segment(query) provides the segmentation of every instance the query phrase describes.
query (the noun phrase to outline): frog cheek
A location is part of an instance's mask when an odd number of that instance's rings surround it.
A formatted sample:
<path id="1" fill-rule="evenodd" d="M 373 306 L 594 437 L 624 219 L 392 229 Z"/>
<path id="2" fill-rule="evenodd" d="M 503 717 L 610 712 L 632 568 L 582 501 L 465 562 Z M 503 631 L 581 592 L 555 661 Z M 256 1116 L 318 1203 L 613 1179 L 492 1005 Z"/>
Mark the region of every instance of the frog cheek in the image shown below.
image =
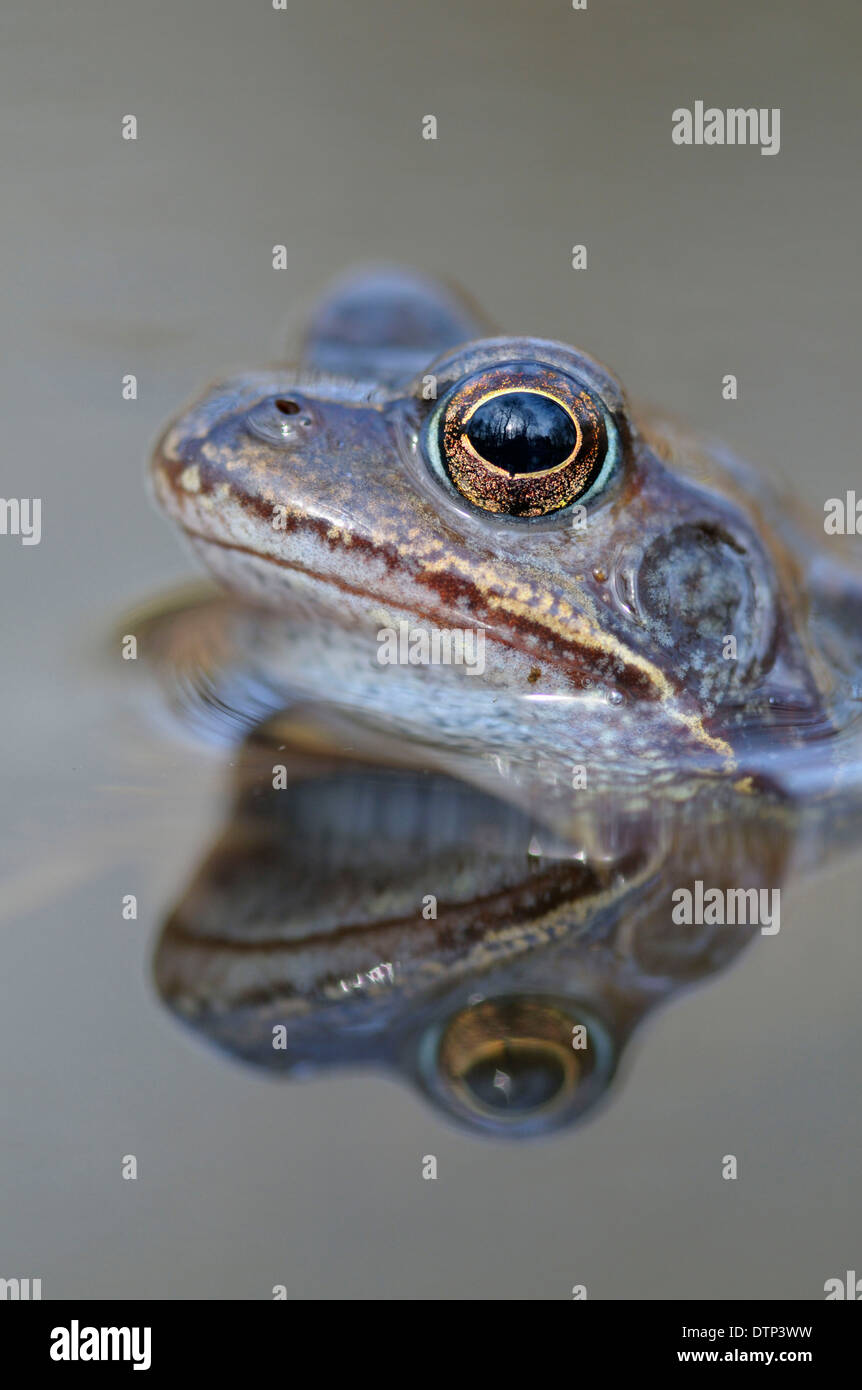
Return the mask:
<path id="1" fill-rule="evenodd" d="M 744 682 L 759 676 L 771 660 L 776 628 L 773 594 L 764 560 L 758 552 L 714 523 L 684 523 L 654 539 L 643 554 L 636 580 L 636 599 L 640 619 L 649 628 L 656 643 L 672 650 L 675 672 L 703 703 L 717 703 Z"/>
<path id="2" fill-rule="evenodd" d="M 505 995 L 487 998 L 461 1008 L 428 1028 L 419 1041 L 416 1053 L 417 1078 L 427 1094 L 467 1128 L 503 1136 L 528 1137 L 570 1124 L 590 1110 L 606 1091 L 615 1069 L 617 1050 L 607 1025 L 591 1010 L 574 1001 L 539 995 Z"/>

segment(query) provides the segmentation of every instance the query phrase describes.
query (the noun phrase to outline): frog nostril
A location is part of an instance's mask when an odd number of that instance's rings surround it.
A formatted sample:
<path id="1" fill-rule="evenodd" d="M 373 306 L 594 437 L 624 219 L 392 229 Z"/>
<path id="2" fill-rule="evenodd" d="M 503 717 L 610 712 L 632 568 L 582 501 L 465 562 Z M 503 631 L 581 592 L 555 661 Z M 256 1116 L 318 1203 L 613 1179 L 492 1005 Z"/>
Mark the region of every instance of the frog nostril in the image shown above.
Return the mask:
<path id="1" fill-rule="evenodd" d="M 252 407 L 246 417 L 246 423 L 251 432 L 268 443 L 287 448 L 295 448 L 308 438 L 315 428 L 315 414 L 302 397 L 268 395 Z"/>

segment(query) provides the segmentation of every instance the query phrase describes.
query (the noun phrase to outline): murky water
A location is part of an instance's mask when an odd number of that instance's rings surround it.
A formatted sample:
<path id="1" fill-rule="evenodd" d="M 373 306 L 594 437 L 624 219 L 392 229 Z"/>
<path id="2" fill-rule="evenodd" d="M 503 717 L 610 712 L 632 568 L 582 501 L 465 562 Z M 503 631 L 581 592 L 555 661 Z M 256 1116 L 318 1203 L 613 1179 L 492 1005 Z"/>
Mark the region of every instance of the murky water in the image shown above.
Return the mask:
<path id="1" fill-rule="evenodd" d="M 508 328 L 572 340 L 614 364 L 632 390 L 719 434 L 818 509 L 858 479 L 855 395 L 859 375 L 855 157 L 858 15 L 851 5 L 726 5 L 712 14 L 677 2 L 619 8 L 474 4 L 455 16 L 418 4 L 332 5 L 299 14 L 192 0 L 186 7 L 87 4 L 13 14 L 7 22 L 0 101 L 18 194 L 8 202 L 4 495 L 42 498 L 41 544 L 0 536 L 4 672 L 0 1026 L 3 1276 L 41 1277 L 44 1297 L 267 1298 L 278 1283 L 294 1298 L 567 1298 L 576 1283 L 598 1298 L 820 1297 L 826 1279 L 858 1266 L 860 856 L 788 886 L 778 935 L 756 934 L 695 989 L 670 997 L 631 1038 L 610 1091 L 586 1121 L 524 1144 L 479 1137 L 412 1081 L 425 1053 L 391 1071 L 336 1066 L 314 1079 L 289 1081 L 230 1059 L 172 1016 L 177 974 L 152 973 L 165 922 L 207 888 L 206 859 L 226 825 L 239 768 L 160 736 L 133 707 L 129 666 L 104 651 L 116 615 L 193 568 L 143 495 L 142 457 L 161 420 L 206 377 L 273 356 L 291 311 L 346 263 L 386 256 L 457 276 Z M 669 138 L 671 109 L 701 99 L 782 107 L 782 151 L 675 149 Z M 471 869 L 505 874 L 507 845 L 527 828 L 485 808 L 492 833 Z M 514 1063 L 491 1052 L 473 1076 L 481 1098 L 495 1105 Z M 300 824 L 321 852 L 331 807 L 307 784 Z M 400 783 L 374 802 L 408 835 L 412 792 Z M 249 982 L 192 961 L 190 983 L 237 991 Z M 238 899 L 222 877 L 216 903 L 234 922 Z M 563 1061 L 522 1075 L 568 1084 Z M 572 244 L 590 246 L 589 272 L 570 270 Z M 336 804 L 361 805 L 357 784 L 336 786 Z M 139 116 L 138 142 L 119 138 L 124 113 Z M 740 400 L 721 400 L 724 373 L 739 375 Z M 420 140 L 424 113 L 438 114 L 439 140 Z M 271 270 L 271 246 L 287 244 L 288 269 Z M 138 400 L 122 400 L 122 376 L 138 375 Z M 449 1035 L 453 1066 L 472 1038 Z M 137 1157 L 137 1181 L 122 1180 L 124 1155 Z M 721 1178 L 727 1154 L 738 1157 L 737 1181 Z M 731 847 L 716 853 L 716 875 L 734 862 Z M 352 959 L 334 984 L 368 972 Z M 137 896 L 137 920 L 122 917 L 127 894 Z M 436 1157 L 437 1181 L 422 1178 L 426 1157 Z M 512 1033 L 537 1020 L 507 1016 Z"/>

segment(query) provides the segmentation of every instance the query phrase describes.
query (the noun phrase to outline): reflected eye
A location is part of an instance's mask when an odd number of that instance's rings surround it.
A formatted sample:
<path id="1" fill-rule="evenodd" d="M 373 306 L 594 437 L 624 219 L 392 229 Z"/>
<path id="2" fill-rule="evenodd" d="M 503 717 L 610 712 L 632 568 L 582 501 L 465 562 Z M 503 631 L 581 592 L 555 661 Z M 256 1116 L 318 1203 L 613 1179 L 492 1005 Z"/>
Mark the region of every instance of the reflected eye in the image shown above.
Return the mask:
<path id="1" fill-rule="evenodd" d="M 429 422 L 425 446 L 431 459 L 463 498 L 482 510 L 511 516 L 534 517 L 556 512 L 598 491 L 607 479 L 616 454 L 616 435 L 603 403 L 575 379 L 554 368 L 534 363 L 514 362 L 474 375 L 445 396 Z"/>
<path id="2" fill-rule="evenodd" d="M 557 1128 L 585 1113 L 606 1091 L 615 1067 L 615 1046 L 610 1033 L 598 1017 L 563 999 L 510 995 L 495 997 L 461 1009 L 431 1027 L 422 1038 L 418 1053 L 419 1075 L 428 1092 L 443 1104 L 449 1113 L 473 1128 L 509 1135 L 528 1135 Z M 574 1030 L 582 1024 L 583 1046 L 573 1046 Z"/>

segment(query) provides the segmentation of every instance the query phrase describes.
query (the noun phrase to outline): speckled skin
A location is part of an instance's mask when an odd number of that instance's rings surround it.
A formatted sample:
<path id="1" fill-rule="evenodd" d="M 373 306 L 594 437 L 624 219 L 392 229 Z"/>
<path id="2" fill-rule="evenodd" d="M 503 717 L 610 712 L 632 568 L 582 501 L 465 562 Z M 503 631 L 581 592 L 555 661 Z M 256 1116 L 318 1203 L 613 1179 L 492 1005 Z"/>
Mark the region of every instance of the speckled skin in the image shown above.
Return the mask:
<path id="1" fill-rule="evenodd" d="M 653 787 L 685 772 L 741 778 L 755 773 L 779 781 L 789 772 L 788 744 L 802 750 L 811 731 L 844 730 L 859 708 L 859 579 L 790 522 L 755 474 L 717 448 L 706 448 L 664 421 L 635 417 L 613 375 L 578 350 L 534 338 L 477 338 L 483 327 L 448 291 L 402 272 L 367 272 L 339 285 L 311 322 L 299 368 L 252 372 L 217 383 L 167 427 L 154 453 L 151 477 L 156 500 L 235 599 L 224 606 L 232 627 L 232 669 L 255 667 L 252 685 L 267 687 L 272 710 L 297 698 L 323 698 L 418 740 L 527 758 L 550 755 L 588 766 L 595 783 L 647 779 Z M 572 373 L 591 391 L 618 433 L 621 457 L 609 484 L 577 527 L 565 511 L 535 520 L 482 513 L 440 483 L 424 457 L 423 430 L 434 401 L 424 399 L 432 377 L 438 398 L 470 373 L 514 359 L 536 361 Z M 484 629 L 486 670 L 480 680 L 458 668 L 383 668 L 376 662 L 377 632 L 404 620 L 415 626 Z M 274 409 L 278 397 L 298 407 L 289 417 Z M 735 660 L 722 654 L 728 633 L 737 641 Z M 354 375 L 335 377 L 320 371 L 333 365 Z M 243 633 L 242 608 L 258 611 Z"/>

